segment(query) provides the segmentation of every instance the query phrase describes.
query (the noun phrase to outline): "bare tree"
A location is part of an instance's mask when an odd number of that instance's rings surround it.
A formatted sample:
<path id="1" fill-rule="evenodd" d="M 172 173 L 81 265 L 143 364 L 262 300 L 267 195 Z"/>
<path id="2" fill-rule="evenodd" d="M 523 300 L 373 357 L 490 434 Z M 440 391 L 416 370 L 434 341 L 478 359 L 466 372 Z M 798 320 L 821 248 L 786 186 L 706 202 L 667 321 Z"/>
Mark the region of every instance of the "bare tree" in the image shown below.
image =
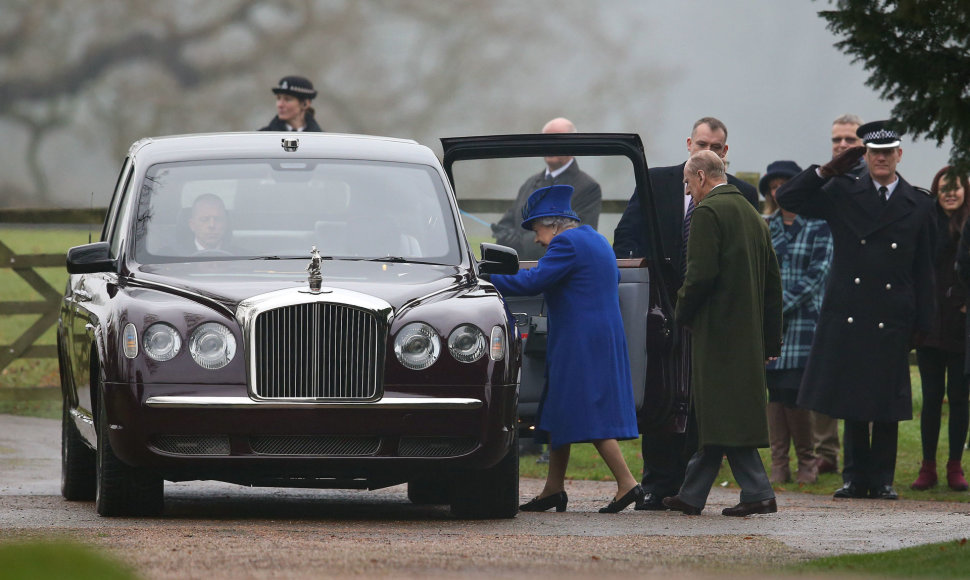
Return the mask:
<path id="1" fill-rule="evenodd" d="M 64 132 L 120 157 L 131 142 L 146 135 L 252 129 L 267 123 L 273 114 L 271 84 L 285 74 L 304 74 L 318 87 L 317 117 L 326 130 L 410 137 L 431 144 L 444 134 L 525 132 L 537 130 L 546 119 L 562 114 L 587 121 L 582 128 L 593 131 L 635 116 L 642 102 L 629 100 L 628 95 L 644 96 L 661 88 L 665 72 L 659 68 L 643 71 L 625 48 L 625 39 L 639 32 L 640 23 L 602 18 L 610 6 L 578 0 L 561 2 L 380 0 L 337 2 L 321 0 L 243 0 L 158 2 L 154 0 L 8 0 L 0 28 L 0 120 L 27 128 L 28 144 L 22 151 L 2 142 L 3 155 L 26 155 L 37 205 L 51 203 L 49 176 L 59 164 L 38 154 L 44 142 Z"/>

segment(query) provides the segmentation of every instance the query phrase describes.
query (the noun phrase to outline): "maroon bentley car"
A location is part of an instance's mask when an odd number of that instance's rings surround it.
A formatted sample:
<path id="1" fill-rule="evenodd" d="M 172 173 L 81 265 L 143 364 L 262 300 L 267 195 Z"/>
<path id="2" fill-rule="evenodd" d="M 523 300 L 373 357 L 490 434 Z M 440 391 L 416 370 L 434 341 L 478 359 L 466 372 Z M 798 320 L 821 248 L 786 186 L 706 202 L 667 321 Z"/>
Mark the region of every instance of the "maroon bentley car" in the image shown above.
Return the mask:
<path id="1" fill-rule="evenodd" d="M 520 266 L 514 250 L 483 242 L 477 258 L 468 240 L 450 177 L 430 149 L 408 140 L 348 135 L 262 132 L 146 138 L 133 144 L 118 179 L 99 242 L 71 248 L 66 262 L 70 275 L 60 313 L 57 337 L 64 405 L 62 436 L 62 494 L 69 500 L 95 500 L 97 512 L 104 516 L 151 515 L 163 511 L 163 481 L 215 480 L 254 486 L 375 489 L 407 482 L 412 502 L 449 504 L 457 517 L 513 517 L 517 511 L 521 338 L 515 322 L 536 305 L 509 305 L 480 274 L 516 272 Z M 445 144 L 446 159 L 525 155 L 551 142 L 596 155 L 625 155 L 633 160 L 638 183 L 646 177 L 637 136 L 592 136 L 585 141 L 534 136 Z M 655 424 L 658 409 L 669 415 L 671 382 L 645 379 L 649 266 L 633 267 L 639 340 L 638 400 L 657 399 L 643 406 L 643 418 Z M 525 409 L 533 408 L 542 386 L 522 374 Z M 664 334 L 663 322 L 651 332 Z"/>

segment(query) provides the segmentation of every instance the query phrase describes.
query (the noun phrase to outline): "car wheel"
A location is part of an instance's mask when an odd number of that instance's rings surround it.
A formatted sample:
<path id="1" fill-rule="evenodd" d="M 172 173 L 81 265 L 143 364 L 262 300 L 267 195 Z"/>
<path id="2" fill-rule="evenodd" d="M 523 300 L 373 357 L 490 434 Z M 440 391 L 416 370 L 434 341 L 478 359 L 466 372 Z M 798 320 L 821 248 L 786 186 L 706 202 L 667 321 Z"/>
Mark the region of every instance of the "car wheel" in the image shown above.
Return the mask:
<path id="1" fill-rule="evenodd" d="M 425 478 L 409 481 L 407 489 L 408 499 L 413 503 L 419 505 L 437 505 L 450 503 L 451 496 L 451 492 L 453 485 L 449 477 L 443 475 L 439 478 L 435 479 L 425 479 Z"/>
<path id="2" fill-rule="evenodd" d="M 103 391 L 98 396 L 98 413 L 96 420 L 98 442 L 96 456 L 96 511 L 101 516 L 149 516 L 161 514 L 163 506 L 163 479 L 146 470 L 129 466 L 116 457 L 112 450 L 108 435 L 109 429 L 105 407 Z"/>
<path id="3" fill-rule="evenodd" d="M 451 505 L 451 511 L 456 517 L 470 519 L 493 519 L 514 518 L 518 511 L 519 497 L 519 473 L 518 436 L 516 432 L 507 455 L 496 465 L 487 469 L 464 472 L 457 478 Z"/>
<path id="4" fill-rule="evenodd" d="M 61 480 L 61 494 L 67 501 L 89 501 L 95 499 L 96 491 L 96 460 L 95 453 L 82 439 L 70 415 L 69 404 L 65 399 L 63 406 L 62 417 L 62 436 L 61 457 L 62 461 Z"/>

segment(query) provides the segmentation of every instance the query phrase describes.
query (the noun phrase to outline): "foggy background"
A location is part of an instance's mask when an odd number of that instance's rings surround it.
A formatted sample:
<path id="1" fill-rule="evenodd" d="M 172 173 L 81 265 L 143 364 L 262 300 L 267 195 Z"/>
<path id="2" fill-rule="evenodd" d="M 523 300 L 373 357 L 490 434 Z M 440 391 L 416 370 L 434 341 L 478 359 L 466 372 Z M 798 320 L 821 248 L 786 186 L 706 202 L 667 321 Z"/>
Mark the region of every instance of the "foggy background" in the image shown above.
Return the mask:
<path id="1" fill-rule="evenodd" d="M 275 113 L 275 98 L 270 90 L 284 74 L 309 76 L 320 93 L 313 104 L 324 130 L 412 138 L 440 153 L 440 136 L 536 132 L 553 116 L 567 116 L 584 132 L 639 132 L 651 166 L 676 165 L 686 158 L 686 138 L 695 119 L 712 115 L 727 123 L 730 172 L 763 172 L 770 161 L 790 158 L 804 167 L 830 159 L 829 129 L 834 118 L 850 111 L 867 121 L 886 118 L 892 106 L 863 84 L 868 74 L 832 46 L 836 41 L 816 12 L 832 7 L 827 1 L 791 0 L 708 1 L 610 0 L 492 0 L 345 0 L 0 0 L 0 207 L 105 207 L 128 146 L 140 137 L 197 132 L 254 130 L 268 123 Z M 913 184 L 928 187 L 934 172 L 946 163 L 949 146 L 904 139 L 900 172 Z M 542 169 L 536 159 L 494 185 L 511 197 L 527 175 Z M 620 187 L 604 189 L 605 198 L 626 199 L 630 192 Z"/>

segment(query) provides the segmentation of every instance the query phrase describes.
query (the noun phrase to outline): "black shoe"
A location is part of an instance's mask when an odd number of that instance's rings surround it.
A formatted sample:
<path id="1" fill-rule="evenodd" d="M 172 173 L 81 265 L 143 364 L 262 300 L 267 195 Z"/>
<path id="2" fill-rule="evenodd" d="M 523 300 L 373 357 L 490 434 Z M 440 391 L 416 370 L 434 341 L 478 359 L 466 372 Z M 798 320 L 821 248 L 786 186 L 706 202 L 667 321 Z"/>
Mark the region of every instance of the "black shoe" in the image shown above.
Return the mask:
<path id="1" fill-rule="evenodd" d="M 568 501 L 567 492 L 563 491 L 558 493 L 547 496 L 543 498 L 536 497 L 519 507 L 519 511 L 534 512 L 540 512 L 548 510 L 555 507 L 557 512 L 562 512 L 566 511 Z"/>
<path id="2" fill-rule="evenodd" d="M 678 495 L 663 498 L 663 504 L 669 509 L 682 512 L 686 515 L 700 515 L 703 508 L 701 508 L 690 505 L 680 499 Z"/>
<path id="3" fill-rule="evenodd" d="M 642 501 L 636 504 L 634 509 L 637 510 L 662 511 L 668 509 L 663 503 L 663 498 L 674 494 L 663 495 L 655 493 L 646 493 Z"/>
<path id="4" fill-rule="evenodd" d="M 723 509 L 722 515 L 727 516 L 744 517 L 749 515 L 775 513 L 777 512 L 777 505 L 774 497 L 766 500 L 755 502 L 742 502 L 732 507 Z"/>
<path id="5" fill-rule="evenodd" d="M 626 493 L 622 497 L 618 499 L 611 500 L 609 504 L 599 510 L 599 513 L 616 513 L 624 509 L 632 503 L 641 503 L 645 495 L 644 491 L 640 484 L 637 484 Z"/>
<path id="6" fill-rule="evenodd" d="M 869 490 L 869 497 L 874 499 L 897 500 L 899 496 L 895 489 L 890 485 L 886 484 L 873 488 Z"/>
<path id="7" fill-rule="evenodd" d="M 852 499 L 865 498 L 867 497 L 867 490 L 853 482 L 846 483 L 833 494 L 834 498 Z"/>

